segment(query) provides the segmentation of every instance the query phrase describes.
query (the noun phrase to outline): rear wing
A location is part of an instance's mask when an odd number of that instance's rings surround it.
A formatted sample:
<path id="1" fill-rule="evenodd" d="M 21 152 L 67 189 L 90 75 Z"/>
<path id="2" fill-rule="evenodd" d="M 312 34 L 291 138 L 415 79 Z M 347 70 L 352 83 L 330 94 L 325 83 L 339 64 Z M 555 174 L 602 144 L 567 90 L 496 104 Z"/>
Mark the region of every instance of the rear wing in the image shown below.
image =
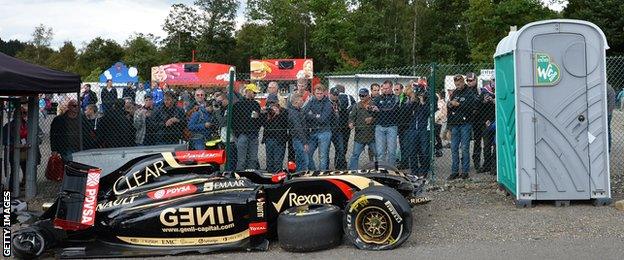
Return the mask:
<path id="1" fill-rule="evenodd" d="M 74 162 L 70 162 L 65 165 L 65 172 L 61 189 L 57 201 L 56 211 L 53 223 L 55 227 L 67 230 L 81 230 L 89 228 L 94 225 L 100 177 L 102 170 L 98 168 Z"/>

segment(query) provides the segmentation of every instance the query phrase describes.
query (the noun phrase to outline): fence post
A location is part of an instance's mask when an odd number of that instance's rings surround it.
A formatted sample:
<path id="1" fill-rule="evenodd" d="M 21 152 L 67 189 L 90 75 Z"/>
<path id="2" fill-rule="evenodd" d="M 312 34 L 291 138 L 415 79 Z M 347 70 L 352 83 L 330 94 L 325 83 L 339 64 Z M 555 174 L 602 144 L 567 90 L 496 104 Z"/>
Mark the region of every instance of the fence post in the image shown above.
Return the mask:
<path id="1" fill-rule="evenodd" d="M 21 106 L 20 101 L 16 99 L 13 102 L 13 121 L 14 123 L 10 133 L 6 136 L 12 139 L 12 149 L 9 150 L 12 155 L 8 155 L 7 158 L 12 158 L 11 163 L 11 171 L 13 190 L 12 190 L 14 198 L 20 196 L 20 157 L 20 150 L 19 146 L 20 142 L 20 134 L 19 136 L 21 121 Z M 8 128 L 11 128 L 10 119 Z M 14 134 L 11 137 L 11 131 Z"/>
<path id="2" fill-rule="evenodd" d="M 429 144 L 430 144 L 429 150 L 430 150 L 429 158 L 430 162 L 431 180 L 433 183 L 436 179 L 436 176 L 434 156 L 435 142 L 435 110 L 437 106 L 436 97 L 436 69 L 437 65 L 434 61 L 431 65 L 430 87 L 429 96 L 430 103 L 429 101 L 429 128 L 430 140 Z"/>
<path id="3" fill-rule="evenodd" d="M 227 114 L 226 139 L 226 165 L 230 163 L 229 160 L 232 158 L 227 158 L 231 153 L 231 149 L 230 144 L 231 146 L 230 137 L 232 133 L 231 134 L 232 109 L 234 94 L 235 71 L 235 67 L 231 67 L 229 73 L 228 96 L 228 104 L 226 112 Z"/>
<path id="4" fill-rule="evenodd" d="M 28 98 L 28 128 L 27 145 L 28 143 L 27 160 L 26 169 L 24 175 L 24 179 L 26 191 L 26 198 L 31 199 L 35 197 L 37 192 L 37 186 L 36 182 L 37 176 L 37 161 L 41 159 L 38 158 L 39 142 L 39 117 L 38 96 L 34 95 Z"/>

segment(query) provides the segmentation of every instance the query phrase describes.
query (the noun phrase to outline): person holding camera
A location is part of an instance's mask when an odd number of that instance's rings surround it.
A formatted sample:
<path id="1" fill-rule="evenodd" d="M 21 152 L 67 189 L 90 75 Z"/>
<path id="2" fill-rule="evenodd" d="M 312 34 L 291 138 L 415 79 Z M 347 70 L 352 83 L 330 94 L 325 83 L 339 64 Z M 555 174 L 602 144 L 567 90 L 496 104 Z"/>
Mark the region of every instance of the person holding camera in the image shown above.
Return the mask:
<path id="1" fill-rule="evenodd" d="M 201 150 L 205 149 L 205 143 L 212 138 L 214 129 L 217 127 L 218 123 L 215 118 L 212 114 L 212 107 L 208 107 L 204 104 L 196 104 L 196 111 L 192 113 L 188 122 L 188 129 L 192 135 L 189 140 L 192 146 L 196 150 Z"/>
<path id="2" fill-rule="evenodd" d="M 375 155 L 375 131 L 374 127 L 375 119 L 373 115 L 373 110 L 372 99 L 369 94 L 369 90 L 365 88 L 361 88 L 358 92 L 360 99 L 360 103 L 359 101 L 350 112 L 348 125 L 350 129 L 355 129 L 354 144 L 353 150 L 349 162 L 349 170 L 354 170 L 358 169 L 360 155 L 367 145 L 369 150 Z"/>
<path id="3" fill-rule="evenodd" d="M 282 169 L 286 148 L 286 144 L 288 137 L 288 117 L 287 112 L 280 106 L 277 94 L 272 92 L 267 98 L 266 102 L 267 106 L 263 109 L 266 114 L 266 118 L 262 143 L 265 143 L 266 155 L 266 170 L 269 172 L 276 172 Z"/>
<path id="4" fill-rule="evenodd" d="M 473 108 L 477 100 L 475 93 L 466 86 L 463 75 L 454 75 L 454 83 L 456 88 L 451 95 L 447 104 L 448 110 L 448 115 L 447 124 L 451 131 L 451 143 L 452 163 L 451 174 L 447 180 L 452 180 L 460 177 L 466 179 L 469 177 L 470 163 L 470 153 L 469 151 L 472 125 L 471 120 Z M 461 162 L 462 164 L 462 173 L 459 172 L 459 150 L 461 146 L 462 152 Z"/>
<path id="5" fill-rule="evenodd" d="M 495 136 L 495 132 L 493 129 L 492 124 L 494 124 L 495 118 L 495 89 L 493 84 L 491 84 L 481 88 L 481 93 L 479 97 L 480 102 L 482 107 L 481 112 L 483 116 L 483 120 L 485 121 L 481 127 L 483 127 L 483 158 L 484 162 L 480 172 L 492 172 L 495 166 L 495 144 L 494 140 Z"/>
<path id="6" fill-rule="evenodd" d="M 406 155 L 408 159 L 412 174 L 421 177 L 426 176 L 430 169 L 430 132 L 432 129 L 430 122 L 429 103 L 429 92 L 425 81 L 420 81 L 412 85 L 413 91 L 413 95 L 405 106 L 409 117 L 409 126 L 405 134 L 406 144 L 409 149 Z"/>

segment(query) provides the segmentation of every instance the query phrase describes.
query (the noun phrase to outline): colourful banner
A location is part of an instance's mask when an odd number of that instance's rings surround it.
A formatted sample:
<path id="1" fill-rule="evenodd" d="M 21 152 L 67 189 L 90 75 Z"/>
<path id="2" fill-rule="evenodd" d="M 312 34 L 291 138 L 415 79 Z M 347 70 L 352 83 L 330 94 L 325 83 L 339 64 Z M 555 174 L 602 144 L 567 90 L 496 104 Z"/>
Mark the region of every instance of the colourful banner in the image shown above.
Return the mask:
<path id="1" fill-rule="evenodd" d="M 250 76 L 251 80 L 293 80 L 305 78 L 306 79 L 313 79 L 313 59 L 270 59 L 268 60 L 250 60 Z"/>
<path id="2" fill-rule="evenodd" d="M 229 71 L 232 66 L 224 64 L 196 62 L 192 63 L 179 63 L 169 64 L 152 67 L 151 74 L 152 80 L 161 83 L 165 83 L 169 85 L 176 85 L 180 86 L 189 85 L 207 85 L 226 86 L 229 81 Z"/>

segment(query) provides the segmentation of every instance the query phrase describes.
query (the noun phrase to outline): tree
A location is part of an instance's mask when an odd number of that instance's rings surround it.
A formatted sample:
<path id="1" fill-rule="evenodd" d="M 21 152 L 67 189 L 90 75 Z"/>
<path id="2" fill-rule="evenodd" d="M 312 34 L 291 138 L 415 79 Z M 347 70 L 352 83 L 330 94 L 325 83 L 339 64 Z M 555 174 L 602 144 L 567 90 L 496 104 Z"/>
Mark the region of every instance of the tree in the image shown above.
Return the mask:
<path id="1" fill-rule="evenodd" d="M 123 48 L 113 40 L 97 37 L 87 44 L 83 49 L 77 60 L 77 70 L 83 78 L 87 76 L 92 72 L 94 68 L 108 68 L 115 63 L 122 60 L 124 53 Z"/>
<path id="2" fill-rule="evenodd" d="M 602 29 L 607 38 L 608 44 L 611 48 L 607 51 L 611 55 L 624 55 L 624 15 L 624 1 L 618 0 L 569 0 L 567 5 L 563 12 L 563 17 L 568 18 L 586 20 L 592 22 Z"/>
<path id="3" fill-rule="evenodd" d="M 249 59 L 259 59 L 264 58 L 264 52 L 262 44 L 269 28 L 265 25 L 252 23 L 245 23 L 236 33 L 235 37 L 236 45 L 233 65 L 237 66 L 237 71 L 249 71 Z"/>
<path id="4" fill-rule="evenodd" d="M 26 45 L 27 44 L 18 40 L 12 40 L 6 41 L 6 42 L 1 39 L 0 40 L 0 52 L 10 56 L 14 56 L 20 51 L 24 49 Z"/>
<path id="5" fill-rule="evenodd" d="M 135 66 L 138 70 L 138 75 L 141 80 L 149 80 L 151 77 L 151 67 L 161 64 L 163 62 L 163 58 L 159 52 L 157 47 L 150 39 L 150 38 L 154 39 L 153 35 L 135 34 L 125 41 L 124 60 L 128 66 Z"/>
<path id="6" fill-rule="evenodd" d="M 51 68 L 63 71 L 70 72 L 77 72 L 75 64 L 77 58 L 77 54 L 75 46 L 71 42 L 67 41 L 63 45 L 59 50 L 59 51 L 52 54 L 48 60 L 47 63 Z"/>
<path id="7" fill-rule="evenodd" d="M 171 62 L 187 61 L 191 60 L 192 52 L 196 46 L 196 38 L 198 34 L 198 23 L 199 17 L 193 8 L 183 4 L 173 4 L 163 26 L 163 30 L 167 33 L 167 37 L 163 40 L 165 56 L 169 59 L 166 61 Z"/>
<path id="8" fill-rule="evenodd" d="M 20 51 L 15 56 L 19 58 L 32 63 L 44 66 L 47 66 L 47 61 L 54 51 L 50 48 L 50 44 L 53 37 L 53 33 L 52 28 L 49 28 L 42 24 L 36 26 L 32 34 L 32 40 Z"/>
<path id="9" fill-rule="evenodd" d="M 492 57 L 499 41 L 508 34 L 509 27 L 514 25 L 520 27 L 526 24 L 534 21 L 558 17 L 556 13 L 545 6 L 538 0 L 523 0 L 497 1 L 493 2 L 489 0 L 470 0 L 470 7 L 466 10 L 465 15 L 468 22 L 468 40 L 471 52 L 472 61 L 477 62 L 492 62 Z"/>
<path id="10" fill-rule="evenodd" d="M 233 61 L 231 55 L 235 45 L 235 41 L 233 35 L 235 25 L 236 11 L 238 7 L 238 1 L 234 0 L 197 0 L 193 3 L 200 10 L 199 19 L 200 22 L 198 27 L 197 58 L 206 61 L 214 61 L 226 63 Z"/>

